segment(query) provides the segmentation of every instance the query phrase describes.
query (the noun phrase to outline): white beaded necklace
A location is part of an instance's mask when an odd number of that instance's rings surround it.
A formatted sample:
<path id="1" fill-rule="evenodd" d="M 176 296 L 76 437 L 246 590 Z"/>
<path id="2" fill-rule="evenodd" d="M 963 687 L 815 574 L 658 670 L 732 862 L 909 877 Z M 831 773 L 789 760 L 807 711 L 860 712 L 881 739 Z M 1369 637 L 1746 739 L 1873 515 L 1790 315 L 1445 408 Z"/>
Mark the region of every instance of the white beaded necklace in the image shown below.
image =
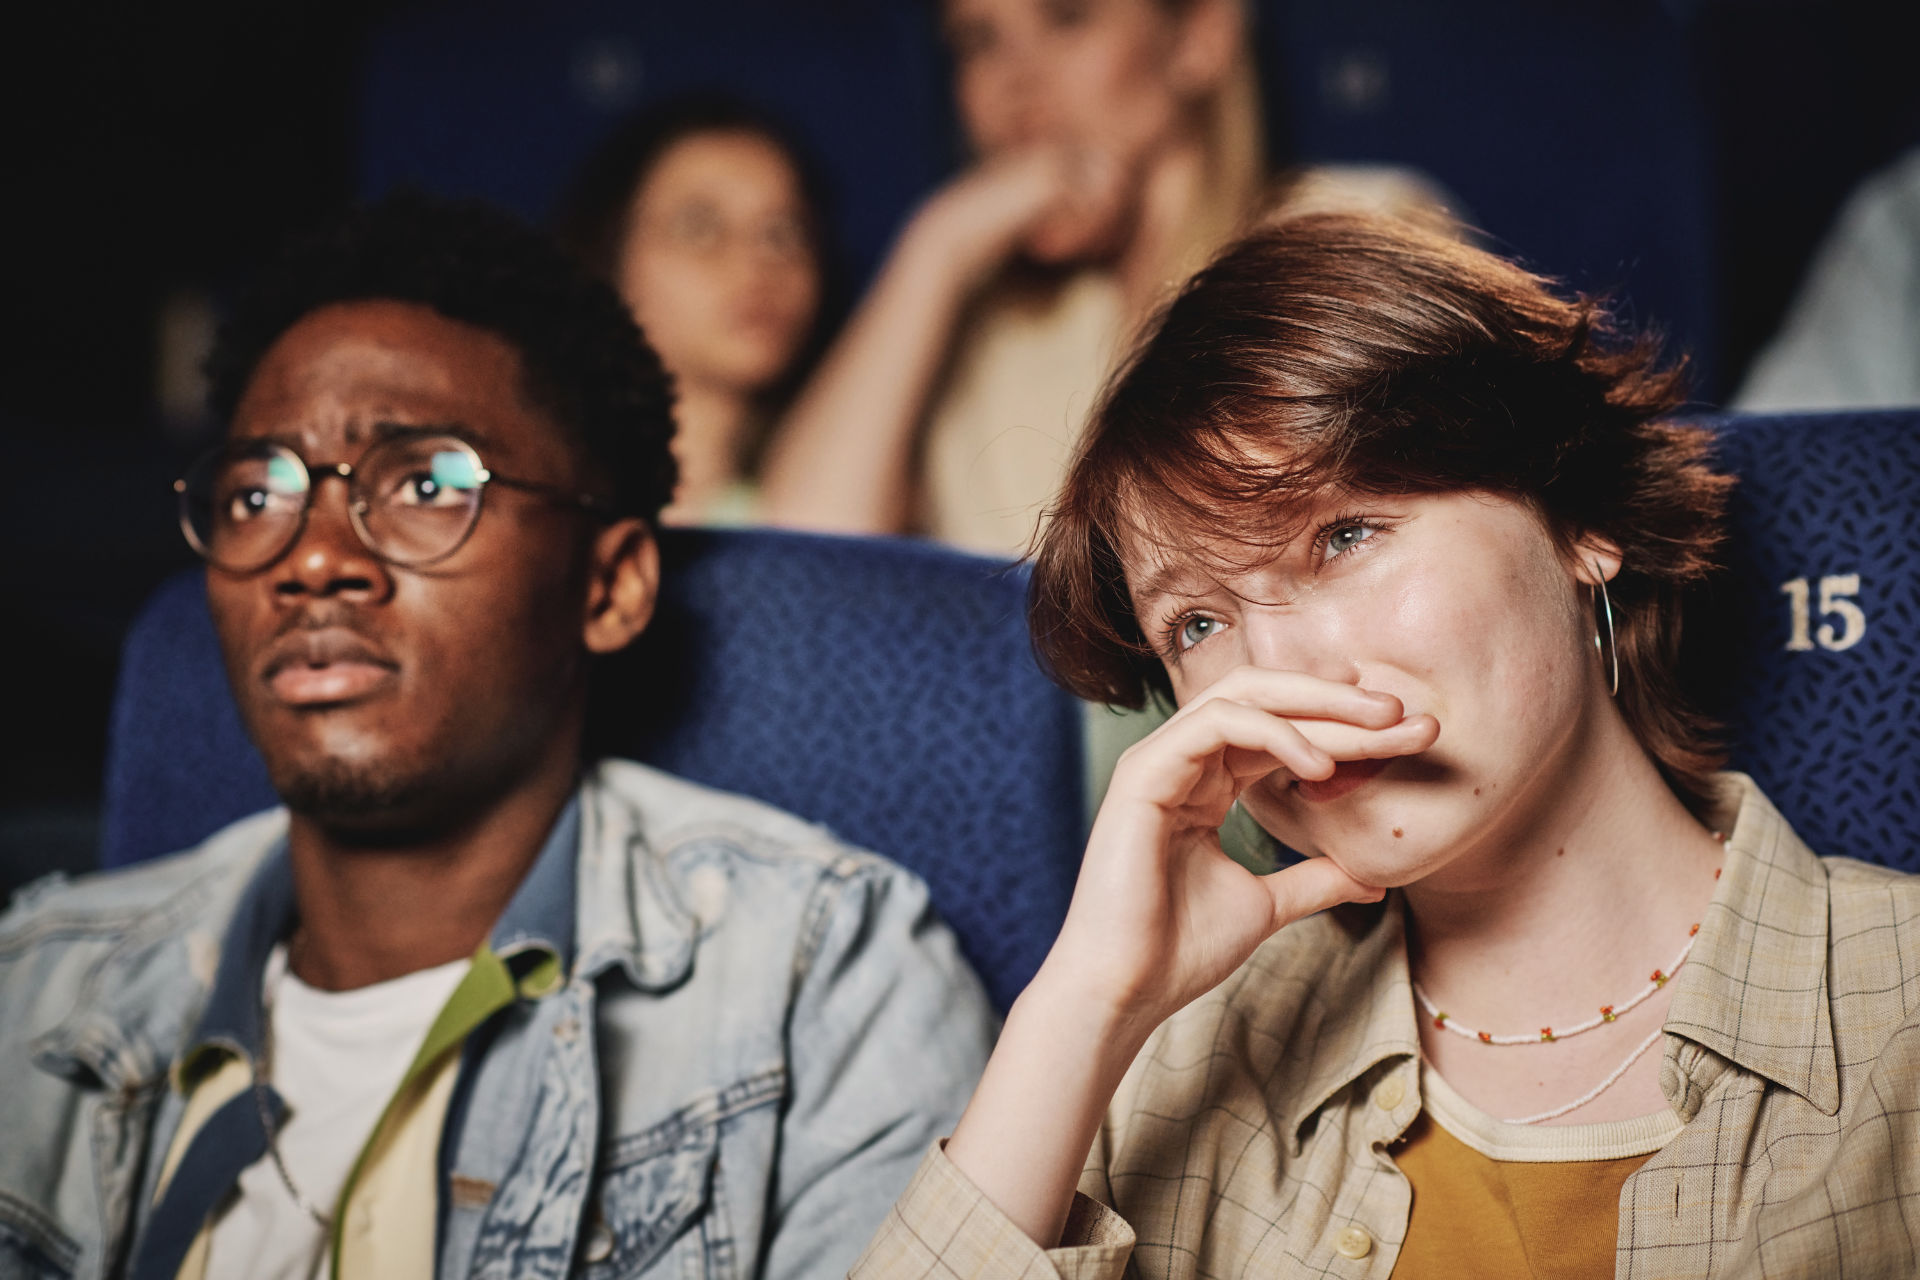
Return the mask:
<path id="1" fill-rule="evenodd" d="M 1411 983 L 1416 998 L 1433 1021 L 1434 1026 L 1473 1041 L 1494 1046 L 1515 1046 L 1551 1043 L 1607 1025 L 1651 997 L 1666 984 L 1688 959 L 1702 924 L 1695 922 L 1690 926 L 1687 942 L 1667 968 L 1653 970 L 1648 986 L 1622 1004 L 1600 1006 L 1598 1015 L 1588 1021 L 1556 1031 L 1552 1026 L 1543 1026 L 1537 1035 L 1496 1034 L 1467 1027 L 1454 1020 L 1430 999 L 1416 980 Z M 1587 1105 L 1618 1082 L 1664 1035 L 1664 1027 L 1654 1030 L 1626 1059 L 1593 1088 L 1567 1103 L 1539 1113 L 1506 1121 L 1518 1125 L 1533 1125 L 1563 1116 Z M 1728 837 L 1717 831 L 1711 834 L 1723 845 Z M 1718 881 L 1724 868 L 1715 868 L 1714 877 Z"/>
<path id="2" fill-rule="evenodd" d="M 1690 930 L 1687 942 L 1667 968 L 1654 970 L 1646 987 L 1625 1002 L 1600 1006 L 1598 1014 L 1584 1022 L 1557 1030 L 1551 1026 L 1542 1026 L 1537 1034 L 1498 1034 L 1472 1028 L 1460 1023 L 1438 1007 L 1416 981 L 1412 983 L 1413 993 L 1436 1027 L 1480 1043 L 1498 1046 L 1534 1045 L 1553 1042 L 1579 1035 L 1610 1023 L 1641 1004 L 1663 987 L 1686 961 L 1695 942 L 1700 925 L 1696 922 Z"/>
<path id="3" fill-rule="evenodd" d="M 1652 970 L 1648 985 L 1625 1002 L 1601 1005 L 1597 1014 L 1588 1020 L 1569 1027 L 1542 1026 L 1537 1033 L 1509 1034 L 1494 1033 L 1465 1026 L 1437 1006 L 1416 980 L 1410 981 L 1414 995 L 1437 1028 L 1480 1043 L 1497 1046 L 1520 1046 L 1552 1043 L 1590 1031 L 1611 1023 L 1648 999 L 1664 986 L 1687 960 L 1701 927 L 1698 921 L 1690 926 L 1686 943 L 1666 968 Z M 1727 836 L 1717 831 L 1711 835 L 1724 845 Z M 1715 868 L 1714 879 L 1719 880 L 1724 868 Z"/>
<path id="4" fill-rule="evenodd" d="M 1536 1114 L 1506 1121 L 1511 1124 L 1528 1125 L 1541 1123 L 1569 1113 L 1591 1102 L 1620 1080 L 1633 1065 L 1664 1037 L 1664 1027 L 1651 1033 L 1630 1056 L 1597 1085 L 1581 1096 L 1563 1105 Z"/>

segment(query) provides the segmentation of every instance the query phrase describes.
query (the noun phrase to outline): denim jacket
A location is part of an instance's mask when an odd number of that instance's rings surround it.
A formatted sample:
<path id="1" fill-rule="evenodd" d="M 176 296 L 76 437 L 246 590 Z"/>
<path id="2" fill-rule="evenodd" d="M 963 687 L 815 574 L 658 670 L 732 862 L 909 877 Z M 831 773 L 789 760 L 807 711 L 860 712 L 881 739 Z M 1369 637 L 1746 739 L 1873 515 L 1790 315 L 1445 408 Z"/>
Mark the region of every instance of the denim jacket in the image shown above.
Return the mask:
<path id="1" fill-rule="evenodd" d="M 990 1006 L 914 876 L 775 809 L 624 762 L 602 762 L 579 792 L 572 962 L 558 991 L 504 1009 L 462 1067 L 462 1102 L 444 1140 L 437 1272 L 444 1277 L 841 1277 L 935 1136 L 950 1130 L 984 1064 L 995 1026 Z M 230 924 L 271 858 L 284 856 L 285 813 L 277 810 L 235 823 L 189 853 L 133 869 L 27 890 L 0 921 L 0 1278 L 123 1275 L 153 1204 L 156 1175 L 185 1105 L 169 1070 L 194 1038 L 221 970 Z"/>

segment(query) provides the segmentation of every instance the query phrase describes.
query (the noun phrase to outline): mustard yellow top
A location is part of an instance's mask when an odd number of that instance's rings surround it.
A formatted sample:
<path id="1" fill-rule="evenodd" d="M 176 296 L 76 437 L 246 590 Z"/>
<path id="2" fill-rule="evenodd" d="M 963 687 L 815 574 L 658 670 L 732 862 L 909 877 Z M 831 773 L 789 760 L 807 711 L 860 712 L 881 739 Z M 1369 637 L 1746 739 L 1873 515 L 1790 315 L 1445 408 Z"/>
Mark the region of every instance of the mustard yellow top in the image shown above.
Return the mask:
<path id="1" fill-rule="evenodd" d="M 1421 1071 L 1425 1107 L 1392 1150 L 1393 1161 L 1411 1185 L 1412 1201 L 1407 1233 L 1391 1273 L 1396 1280 L 1491 1276 L 1530 1276 L 1545 1280 L 1602 1280 L 1614 1276 L 1621 1192 L 1626 1180 L 1683 1127 L 1671 1111 L 1621 1122 L 1567 1126 L 1518 1126 L 1487 1115 L 1458 1096 L 1436 1072 Z"/>

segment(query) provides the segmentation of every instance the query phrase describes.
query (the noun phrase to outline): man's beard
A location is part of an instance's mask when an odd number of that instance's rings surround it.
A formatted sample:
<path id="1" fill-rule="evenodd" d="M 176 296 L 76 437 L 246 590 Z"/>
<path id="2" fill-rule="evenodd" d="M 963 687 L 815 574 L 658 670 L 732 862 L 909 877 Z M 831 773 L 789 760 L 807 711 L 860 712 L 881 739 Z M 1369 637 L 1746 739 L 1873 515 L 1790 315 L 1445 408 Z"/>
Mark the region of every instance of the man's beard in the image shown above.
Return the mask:
<path id="1" fill-rule="evenodd" d="M 272 771 L 274 788 L 290 811 L 327 827 L 371 833 L 422 825 L 433 789 L 426 778 L 410 772 L 333 759 L 289 765 Z"/>

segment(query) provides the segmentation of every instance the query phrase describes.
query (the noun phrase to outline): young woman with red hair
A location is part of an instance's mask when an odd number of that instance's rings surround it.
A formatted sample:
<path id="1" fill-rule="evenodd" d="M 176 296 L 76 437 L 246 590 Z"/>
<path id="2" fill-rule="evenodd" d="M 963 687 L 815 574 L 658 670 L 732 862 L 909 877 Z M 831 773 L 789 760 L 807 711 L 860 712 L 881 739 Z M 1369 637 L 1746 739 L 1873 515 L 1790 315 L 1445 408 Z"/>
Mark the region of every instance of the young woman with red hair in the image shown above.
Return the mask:
<path id="1" fill-rule="evenodd" d="M 1093 829 L 1069 919 L 1040 973 L 1015 1006 L 982 1083 L 952 1139 L 930 1154 L 855 1274 L 1059 1276 L 1801 1276 L 1914 1275 L 1919 1231 L 1920 880 L 1810 851 L 1748 778 L 1719 771 L 1712 725 L 1688 705 L 1675 676 L 1680 590 L 1711 566 L 1728 481 L 1705 466 L 1706 433 L 1666 421 L 1681 400 L 1680 374 L 1605 312 L 1490 254 L 1388 220 L 1332 215 L 1297 219 L 1237 243 L 1185 287 L 1105 394 L 1040 545 L 1032 592 L 1035 641 L 1059 678 L 1083 697 L 1122 704 L 1169 696 L 1179 710 L 1123 758 Z M 1305 859 L 1261 877 L 1225 856 L 1216 833 L 1234 804 Z"/>

